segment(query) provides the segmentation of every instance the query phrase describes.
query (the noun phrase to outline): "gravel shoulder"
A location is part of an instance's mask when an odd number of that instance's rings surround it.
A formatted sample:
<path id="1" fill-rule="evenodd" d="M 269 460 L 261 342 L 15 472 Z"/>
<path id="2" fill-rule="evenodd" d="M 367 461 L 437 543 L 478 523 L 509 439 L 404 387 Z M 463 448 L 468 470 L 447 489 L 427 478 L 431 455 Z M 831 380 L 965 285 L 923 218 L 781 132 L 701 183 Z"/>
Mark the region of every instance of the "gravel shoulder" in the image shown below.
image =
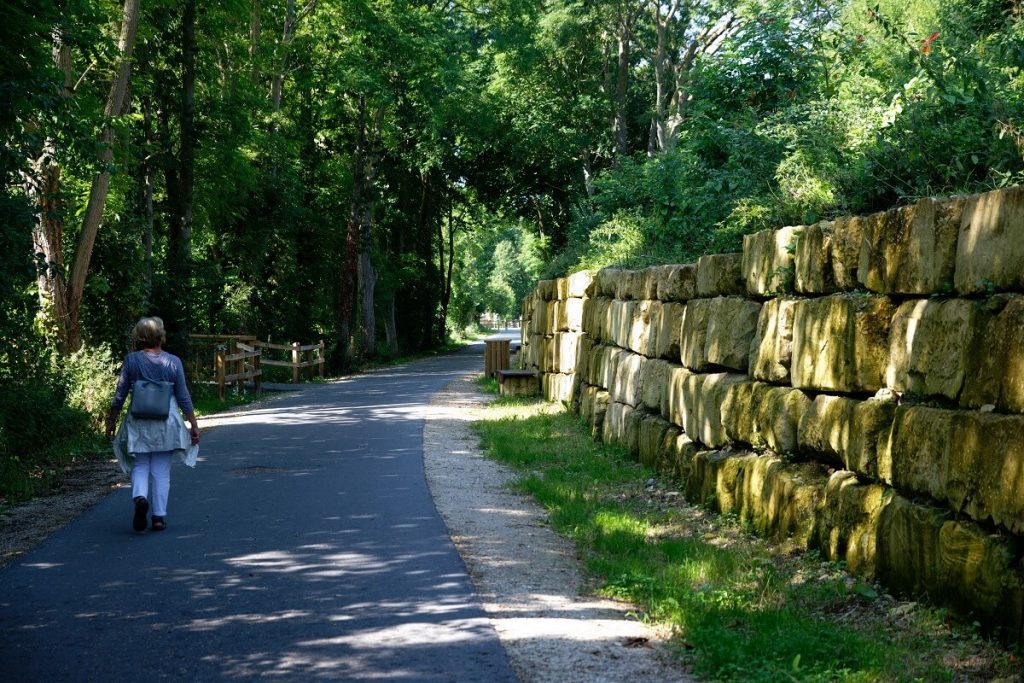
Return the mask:
<path id="1" fill-rule="evenodd" d="M 586 595 L 580 563 L 572 542 L 556 534 L 547 524 L 547 513 L 529 498 L 512 492 L 508 486 L 514 477 L 509 469 L 483 456 L 470 426 L 490 397 L 480 392 L 470 375 L 454 381 L 434 397 L 431 414 L 424 427 L 424 457 L 427 479 L 438 510 L 468 568 L 482 603 L 522 683 L 560 682 L 568 679 L 588 683 L 631 681 L 692 681 L 678 663 L 671 662 L 664 648 L 664 635 L 631 618 L 632 605 Z"/>

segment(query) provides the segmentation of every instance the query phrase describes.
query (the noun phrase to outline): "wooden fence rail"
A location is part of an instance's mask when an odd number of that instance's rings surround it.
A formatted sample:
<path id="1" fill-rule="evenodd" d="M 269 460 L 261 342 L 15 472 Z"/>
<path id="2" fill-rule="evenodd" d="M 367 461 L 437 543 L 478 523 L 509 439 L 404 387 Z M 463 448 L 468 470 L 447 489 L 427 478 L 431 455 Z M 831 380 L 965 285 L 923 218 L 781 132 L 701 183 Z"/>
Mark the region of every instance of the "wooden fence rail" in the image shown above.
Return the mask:
<path id="1" fill-rule="evenodd" d="M 269 366 L 287 367 L 292 369 L 292 383 L 299 383 L 300 369 L 309 368 L 309 377 L 319 376 L 322 380 L 324 376 L 325 352 L 324 354 L 325 344 L 322 340 L 315 344 L 301 345 L 297 342 L 290 344 L 277 344 L 257 341 L 252 344 L 255 348 L 282 351 L 290 351 L 291 361 L 283 361 L 263 359 L 261 364 Z M 301 360 L 304 353 L 306 360 Z"/>
<path id="2" fill-rule="evenodd" d="M 240 342 L 235 342 L 240 351 L 228 354 L 227 349 L 218 346 L 216 358 L 216 373 L 220 399 L 224 401 L 225 393 L 225 388 L 228 383 L 236 382 L 239 390 L 243 390 L 246 380 L 253 380 L 256 393 L 261 392 L 261 351 Z M 229 366 L 234 370 L 228 375 L 227 370 Z"/>
<path id="3" fill-rule="evenodd" d="M 323 340 L 313 344 L 277 344 L 260 341 L 253 335 L 239 334 L 193 334 L 188 366 L 194 381 L 205 382 L 214 381 L 218 386 L 220 398 L 224 398 L 226 386 L 235 382 L 241 391 L 247 381 L 253 381 L 257 392 L 261 391 L 261 378 L 263 365 L 292 368 L 292 383 L 299 383 L 300 370 L 309 368 L 309 377 L 324 378 L 325 366 L 325 344 Z M 266 357 L 269 353 L 284 351 L 289 360 L 275 360 Z"/>

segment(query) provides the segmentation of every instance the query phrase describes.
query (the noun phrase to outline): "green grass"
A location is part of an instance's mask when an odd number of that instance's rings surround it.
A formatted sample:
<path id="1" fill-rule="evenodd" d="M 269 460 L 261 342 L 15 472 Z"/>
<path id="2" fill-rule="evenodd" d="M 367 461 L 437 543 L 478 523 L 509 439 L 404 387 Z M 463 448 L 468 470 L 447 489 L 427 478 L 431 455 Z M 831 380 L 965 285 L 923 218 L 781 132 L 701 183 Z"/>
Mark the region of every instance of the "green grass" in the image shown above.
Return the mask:
<path id="1" fill-rule="evenodd" d="M 715 681 L 924 681 L 985 680 L 1017 670 L 1012 655 L 964 630 L 950 629 L 938 611 L 918 608 L 913 621 L 895 626 L 875 589 L 846 576 L 839 565 L 822 563 L 809 554 L 784 553 L 745 532 L 739 525 L 684 505 L 663 505 L 646 493 L 644 482 L 655 475 L 629 459 L 622 449 L 594 442 L 578 418 L 558 406 L 519 399 L 496 399 L 484 419 L 474 425 L 488 454 L 522 472 L 515 487 L 532 495 L 549 510 L 551 527 L 575 540 L 600 593 L 636 603 L 646 619 L 672 627 L 676 652 L 697 675 Z"/>
<path id="2" fill-rule="evenodd" d="M 225 392 L 225 397 L 223 401 L 219 398 L 219 388 L 214 384 L 197 384 L 190 387 L 194 408 L 197 416 L 209 415 L 252 403 L 260 399 L 261 395 L 250 389 L 239 391 L 234 387 L 226 387 Z"/>

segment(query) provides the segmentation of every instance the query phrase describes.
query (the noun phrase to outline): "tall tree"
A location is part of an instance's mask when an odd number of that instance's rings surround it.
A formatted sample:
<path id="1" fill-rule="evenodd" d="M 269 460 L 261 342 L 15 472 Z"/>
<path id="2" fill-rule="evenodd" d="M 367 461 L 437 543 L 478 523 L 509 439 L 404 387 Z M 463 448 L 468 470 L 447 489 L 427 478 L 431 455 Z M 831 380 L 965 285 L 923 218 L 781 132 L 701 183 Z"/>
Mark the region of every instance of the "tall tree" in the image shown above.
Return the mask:
<path id="1" fill-rule="evenodd" d="M 100 170 L 94 174 L 69 274 L 65 275 L 63 211 L 52 203 L 60 196 L 59 185 L 60 168 L 50 161 L 50 153 L 43 154 L 47 159 L 42 168 L 43 177 L 35 188 L 40 214 L 34 237 L 35 246 L 44 256 L 46 262 L 40 278 L 41 292 L 52 312 L 52 319 L 60 350 L 66 353 L 77 351 L 82 345 L 82 332 L 80 314 L 85 285 L 97 232 L 102 221 L 111 178 L 111 166 L 116 139 L 114 120 L 124 114 L 139 17 L 140 0 L 124 0 L 113 78 L 102 113 L 102 128 L 98 143 L 99 153 L 97 161 Z M 65 74 L 65 91 L 70 83 L 70 49 L 57 30 L 55 52 L 58 65 Z"/>

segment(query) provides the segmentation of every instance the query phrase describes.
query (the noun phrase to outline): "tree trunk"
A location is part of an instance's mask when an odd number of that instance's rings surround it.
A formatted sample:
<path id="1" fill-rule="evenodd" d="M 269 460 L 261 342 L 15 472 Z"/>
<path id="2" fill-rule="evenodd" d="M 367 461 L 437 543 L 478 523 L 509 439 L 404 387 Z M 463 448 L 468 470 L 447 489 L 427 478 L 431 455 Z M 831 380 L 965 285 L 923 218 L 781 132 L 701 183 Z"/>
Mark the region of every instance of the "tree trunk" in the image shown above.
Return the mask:
<path id="1" fill-rule="evenodd" d="M 628 155 L 628 132 L 627 101 L 631 44 L 631 25 L 624 16 L 619 27 L 615 98 L 614 139 L 616 157 L 620 158 Z"/>
<path id="2" fill-rule="evenodd" d="M 356 303 L 360 302 L 362 306 L 362 351 L 369 355 L 374 354 L 376 341 L 375 330 L 374 292 L 377 275 L 372 263 L 372 236 L 373 190 L 378 152 L 374 148 L 374 143 L 383 115 L 382 107 L 374 114 L 373 131 L 369 130 L 367 119 L 367 102 L 365 96 L 360 96 L 357 117 L 357 133 L 353 163 L 353 181 L 352 198 L 346 240 L 346 256 L 342 274 L 341 295 L 339 310 L 339 327 L 351 335 L 354 321 Z"/>
<path id="3" fill-rule="evenodd" d="M 50 307 L 60 352 L 67 354 L 78 350 L 82 343 L 80 309 L 92 253 L 109 189 L 110 175 L 109 167 L 113 158 L 114 131 L 109 121 L 122 114 L 127 96 L 135 38 L 138 25 L 140 0 L 125 0 L 118 44 L 118 62 L 103 113 L 104 125 L 100 138 L 99 160 L 102 170 L 94 177 L 70 272 L 65 281 L 62 240 L 63 222 L 59 197 L 60 170 L 54 162 L 56 150 L 47 143 L 36 169 L 40 176 L 38 198 L 40 219 L 33 237 L 37 251 L 46 261 L 39 281 Z M 57 41 L 55 57 L 65 76 L 64 96 L 70 96 L 70 48 L 63 44 L 59 31 L 54 33 Z"/>
<path id="4" fill-rule="evenodd" d="M 390 354 L 395 354 L 398 350 L 398 345 L 396 319 L 396 309 L 395 292 L 392 291 L 386 302 L 385 317 L 385 333 L 387 349 Z"/>
<path id="5" fill-rule="evenodd" d="M 177 304 L 170 327 L 173 333 L 178 350 L 183 353 L 192 327 L 191 285 L 192 275 L 192 246 L 195 163 L 197 136 L 195 124 L 195 100 L 196 40 L 195 33 L 196 11 L 196 0 L 185 0 L 182 9 L 181 42 L 182 58 L 179 115 L 180 146 L 179 150 L 176 194 L 171 228 L 168 271 L 179 294 L 174 299 Z"/>
<path id="6" fill-rule="evenodd" d="M 153 138 L 151 103 L 148 97 L 142 102 L 143 114 L 143 132 L 145 144 L 145 148 L 140 165 L 140 173 L 142 182 L 141 193 L 141 202 L 144 214 L 144 233 L 143 237 L 145 266 L 144 309 L 148 312 L 152 302 L 153 251 L 154 237 L 154 216 L 153 185 L 152 178 L 153 168 L 149 158 L 149 150 L 152 146 Z"/>

